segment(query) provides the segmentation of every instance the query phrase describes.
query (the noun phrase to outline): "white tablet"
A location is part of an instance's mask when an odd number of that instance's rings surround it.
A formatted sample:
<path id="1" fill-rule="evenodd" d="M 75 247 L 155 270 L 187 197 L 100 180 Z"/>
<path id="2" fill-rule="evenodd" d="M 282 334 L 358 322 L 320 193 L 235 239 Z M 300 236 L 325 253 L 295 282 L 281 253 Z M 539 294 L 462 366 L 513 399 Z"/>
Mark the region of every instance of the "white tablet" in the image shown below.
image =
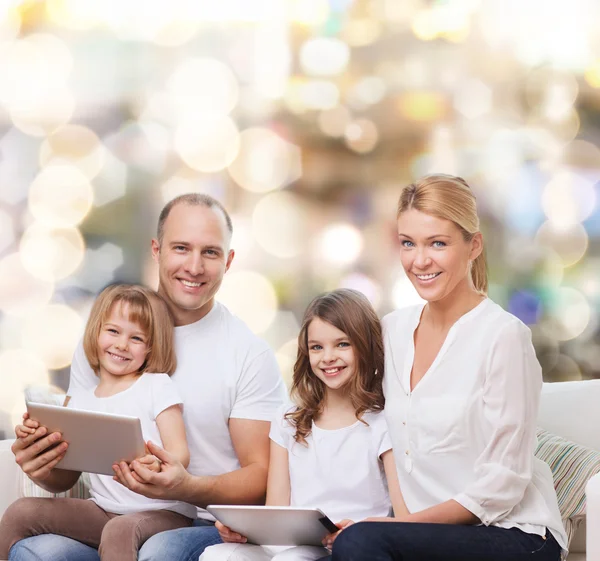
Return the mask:
<path id="1" fill-rule="evenodd" d="M 130 462 L 136 458 L 145 455 L 145 444 L 142 434 L 140 420 L 135 417 L 80 410 L 59 406 L 28 402 L 27 409 L 30 416 L 48 429 L 48 434 L 57 431 L 62 433 L 63 440 L 69 443 L 66 454 L 56 467 L 63 469 L 109 475 L 114 475 L 112 466 L 115 462 L 124 461 Z"/>
<path id="2" fill-rule="evenodd" d="M 334 524 L 320 509 L 291 507 L 215 505 L 208 505 L 207 509 L 215 518 L 236 532 L 246 537 L 249 543 L 261 545 L 301 545 L 322 546 L 321 540 L 328 534 L 339 530 Z"/>

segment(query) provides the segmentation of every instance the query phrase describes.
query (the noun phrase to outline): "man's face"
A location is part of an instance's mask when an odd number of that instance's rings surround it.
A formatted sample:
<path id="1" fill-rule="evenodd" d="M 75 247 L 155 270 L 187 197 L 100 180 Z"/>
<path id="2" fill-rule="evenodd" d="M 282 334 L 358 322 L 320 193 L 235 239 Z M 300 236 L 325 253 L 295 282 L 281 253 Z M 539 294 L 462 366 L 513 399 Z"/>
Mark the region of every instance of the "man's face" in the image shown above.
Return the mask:
<path id="1" fill-rule="evenodd" d="M 229 250 L 230 235 L 222 212 L 218 209 L 213 209 L 200 205 L 195 206 L 183 204 L 178 204 L 172 208 L 164 224 L 164 233 L 161 245 L 156 239 L 152 239 L 152 254 L 159 267 L 159 292 L 167 302 L 175 318 L 176 325 L 186 325 L 199 320 L 209 312 L 214 302 L 214 297 L 220 286 L 225 273 L 230 267 L 234 254 L 233 250 Z"/>

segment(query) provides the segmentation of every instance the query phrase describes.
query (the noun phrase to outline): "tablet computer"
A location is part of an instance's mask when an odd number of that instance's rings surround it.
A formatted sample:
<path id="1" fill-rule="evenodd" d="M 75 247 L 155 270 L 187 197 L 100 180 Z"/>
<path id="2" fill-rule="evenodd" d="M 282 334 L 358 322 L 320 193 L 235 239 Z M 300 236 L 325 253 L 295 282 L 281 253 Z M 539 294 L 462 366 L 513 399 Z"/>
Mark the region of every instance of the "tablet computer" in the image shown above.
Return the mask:
<path id="1" fill-rule="evenodd" d="M 112 466 L 115 462 L 124 461 L 129 462 L 146 454 L 144 440 L 142 434 L 140 420 L 136 417 L 73 409 L 66 407 L 31 402 L 27 402 L 27 410 L 31 418 L 36 420 L 51 432 L 61 432 L 63 440 L 69 443 L 66 454 L 56 467 L 63 469 L 109 475 L 114 475 Z"/>
<path id="2" fill-rule="evenodd" d="M 208 505 L 207 509 L 216 519 L 236 532 L 246 537 L 249 543 L 260 545 L 283 545 L 288 546 L 301 545 L 322 546 L 321 541 L 327 534 L 338 531 L 337 527 L 321 510 L 313 508 L 262 506 L 215 505 Z"/>

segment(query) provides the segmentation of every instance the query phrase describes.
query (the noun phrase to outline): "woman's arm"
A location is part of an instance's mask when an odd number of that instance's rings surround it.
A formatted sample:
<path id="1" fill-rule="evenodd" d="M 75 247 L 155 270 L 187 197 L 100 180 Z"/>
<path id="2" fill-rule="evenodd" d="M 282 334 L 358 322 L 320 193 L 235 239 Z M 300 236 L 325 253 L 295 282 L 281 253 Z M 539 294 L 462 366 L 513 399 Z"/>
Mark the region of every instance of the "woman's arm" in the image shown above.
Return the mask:
<path id="1" fill-rule="evenodd" d="M 181 407 L 180 405 L 174 405 L 164 410 L 157 416 L 156 421 L 164 448 L 178 460 L 185 467 L 189 466 L 190 456 Z"/>
<path id="2" fill-rule="evenodd" d="M 266 504 L 269 506 L 289 506 L 291 494 L 289 468 L 289 458 L 287 449 L 283 447 L 271 440 L 270 443 L 270 455 L 268 475 Z"/>

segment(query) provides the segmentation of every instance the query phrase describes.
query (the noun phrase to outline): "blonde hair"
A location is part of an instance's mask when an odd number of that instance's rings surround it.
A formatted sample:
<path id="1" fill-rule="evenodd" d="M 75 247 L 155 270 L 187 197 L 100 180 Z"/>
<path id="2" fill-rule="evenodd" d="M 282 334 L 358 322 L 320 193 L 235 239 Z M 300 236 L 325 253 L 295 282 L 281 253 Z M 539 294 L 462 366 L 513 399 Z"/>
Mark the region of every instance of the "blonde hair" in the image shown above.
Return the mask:
<path id="1" fill-rule="evenodd" d="M 294 367 L 291 393 L 298 406 L 296 410 L 285 414 L 286 419 L 295 427 L 294 438 L 296 442 L 306 444 L 306 439 L 311 433 L 313 420 L 322 412 L 325 398 L 325 384 L 313 373 L 310 363 L 308 344 L 308 329 L 312 321 L 318 317 L 346 334 L 354 351 L 356 371 L 352 379 L 347 382 L 349 397 L 355 410 L 356 417 L 361 420 L 364 413 L 368 411 L 382 411 L 385 403 L 382 385 L 384 369 L 384 355 L 382 331 L 380 320 L 367 298 L 360 292 L 350 289 L 338 289 L 317 297 L 312 301 L 305 312 L 298 339 L 298 348 L 297 357 Z"/>
<path id="2" fill-rule="evenodd" d="M 479 219 L 477 214 L 476 199 L 465 180 L 459 177 L 442 174 L 435 174 L 426 176 L 403 188 L 398 204 L 397 216 L 408 210 L 413 209 L 443 219 L 452 221 L 460 230 L 465 241 L 470 242 L 476 233 L 480 231 Z M 475 290 L 486 295 L 488 287 L 488 279 L 485 253 L 483 249 L 480 254 L 471 265 L 471 277 Z"/>
<path id="3" fill-rule="evenodd" d="M 148 347 L 146 359 L 139 372 L 151 372 L 172 374 L 176 368 L 176 358 L 174 348 L 174 324 L 173 319 L 164 300 L 155 292 L 149 289 L 138 285 L 116 284 L 107 287 L 100 293 L 93 306 L 85 329 L 83 341 L 84 349 L 88 362 L 97 375 L 100 367 L 98 351 L 98 340 L 102 326 L 107 321 L 115 305 L 128 305 L 128 320 L 139 325 L 146 334 Z"/>

